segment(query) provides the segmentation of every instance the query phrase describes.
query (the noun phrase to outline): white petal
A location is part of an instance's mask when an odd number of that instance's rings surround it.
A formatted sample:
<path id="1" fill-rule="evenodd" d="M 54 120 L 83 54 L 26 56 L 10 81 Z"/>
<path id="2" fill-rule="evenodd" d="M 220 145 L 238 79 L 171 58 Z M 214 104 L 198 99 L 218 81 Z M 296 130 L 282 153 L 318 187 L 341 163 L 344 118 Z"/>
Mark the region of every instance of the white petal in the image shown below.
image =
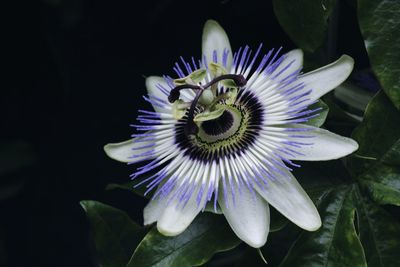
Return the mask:
<path id="1" fill-rule="evenodd" d="M 299 77 L 298 81 L 299 83 L 304 82 L 307 89 L 312 89 L 310 96 L 311 100 L 309 101 L 312 102 L 318 99 L 345 81 L 352 71 L 354 64 L 354 60 L 349 56 L 343 55 L 336 61 L 330 64 L 313 71 L 305 74 Z"/>
<path id="2" fill-rule="evenodd" d="M 311 231 L 317 230 L 321 225 L 321 220 L 317 210 L 311 199 L 309 198 L 307 194 L 302 188 L 295 178 L 289 171 L 283 170 L 286 174 L 286 176 L 277 173 L 275 179 L 265 178 L 268 179 L 268 184 L 262 188 L 256 187 L 257 192 L 271 205 L 287 218 L 300 227 L 306 230 Z"/>
<path id="3" fill-rule="evenodd" d="M 166 103 L 170 103 L 168 101 L 168 95 L 164 93 L 164 92 L 160 90 L 160 86 L 165 89 L 169 91 L 171 90 L 171 89 L 163 77 L 155 76 L 150 76 L 146 78 L 146 82 L 145 82 L 148 94 L 150 97 L 153 96 L 166 102 Z M 157 105 L 153 105 L 153 107 L 157 112 L 166 113 L 171 113 L 167 111 L 168 110 Z"/>
<path id="4" fill-rule="evenodd" d="M 279 73 L 280 73 L 278 77 L 283 78 L 284 78 L 296 71 L 301 69 L 303 65 L 303 51 L 299 49 L 295 49 L 290 51 L 284 55 L 284 59 L 274 72 L 271 75 L 272 77 Z M 286 68 L 281 74 L 280 72 L 285 68 Z"/>
<path id="5" fill-rule="evenodd" d="M 298 128 L 306 128 L 311 130 L 306 132 L 306 134 L 314 137 L 307 139 L 307 143 L 313 143 L 310 145 L 302 145 L 301 148 L 291 148 L 304 155 L 296 155 L 288 159 L 310 161 L 319 161 L 337 159 L 343 157 L 352 153 L 358 149 L 358 144 L 353 139 L 341 136 L 320 128 L 304 125 L 296 124 L 298 125 L 292 125 L 289 127 Z"/>
<path id="6" fill-rule="evenodd" d="M 227 57 L 227 64 L 226 69 L 230 69 L 232 62 L 232 52 L 228 37 L 224 30 L 216 21 L 212 20 L 208 20 L 205 24 L 203 31 L 202 42 L 202 53 L 206 58 L 207 64 L 213 62 L 213 52 L 216 51 L 217 53 L 217 59 L 218 63 L 222 63 L 222 58 L 223 52 L 227 50 L 229 53 Z"/>
<path id="7" fill-rule="evenodd" d="M 118 161 L 126 163 L 135 163 L 149 158 L 149 156 L 132 157 L 135 155 L 139 155 L 143 153 L 149 152 L 152 148 L 139 148 L 144 147 L 152 144 L 152 142 L 145 142 L 147 141 L 139 142 L 134 142 L 134 140 L 138 140 L 140 138 L 131 139 L 123 142 L 117 143 L 110 143 L 104 146 L 104 150 L 107 155 L 111 158 Z"/>
<path id="8" fill-rule="evenodd" d="M 163 212 L 165 207 L 165 204 L 166 203 L 155 200 L 151 200 L 146 206 L 144 209 L 143 213 L 144 221 L 144 225 L 148 225 L 153 223 L 157 221 L 159 219 Z"/>
<path id="9" fill-rule="evenodd" d="M 157 228 L 159 232 L 166 236 L 175 236 L 183 232 L 191 223 L 204 206 L 206 201 L 206 194 L 203 194 L 203 197 L 201 201 L 198 206 L 196 199 L 198 191 L 199 190 L 195 190 L 190 198 L 184 207 L 179 201 L 179 199 L 175 198 L 167 205 L 163 203 L 167 201 L 162 201 L 157 205 L 163 205 L 164 209 L 161 215 L 157 221 Z"/>
<path id="10" fill-rule="evenodd" d="M 252 193 L 247 187 L 242 187 L 240 194 L 236 185 L 235 187 L 235 200 L 233 203 L 232 194 L 229 186 L 227 189 L 227 198 L 225 201 L 224 194 L 220 192 L 218 201 L 223 213 L 232 229 L 238 237 L 249 245 L 256 248 L 263 246 L 266 242 L 269 230 L 270 222 L 270 216 L 268 204 L 255 192 Z"/>

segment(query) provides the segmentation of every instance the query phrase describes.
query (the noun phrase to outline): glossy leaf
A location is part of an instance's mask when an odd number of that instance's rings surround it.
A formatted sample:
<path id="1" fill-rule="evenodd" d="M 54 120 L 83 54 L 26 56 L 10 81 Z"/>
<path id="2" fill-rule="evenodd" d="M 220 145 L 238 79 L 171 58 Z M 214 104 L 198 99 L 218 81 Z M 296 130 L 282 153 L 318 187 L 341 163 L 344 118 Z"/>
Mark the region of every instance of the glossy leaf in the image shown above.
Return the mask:
<path id="1" fill-rule="evenodd" d="M 364 248 L 368 266 L 371 267 L 381 267 L 400 266 L 400 253 L 399 255 L 400 247 L 400 224 L 396 221 L 384 210 L 369 200 L 362 196 L 358 190 L 356 190 L 355 194 L 357 201 L 357 208 L 358 222 L 361 241 Z"/>
<path id="2" fill-rule="evenodd" d="M 351 110 L 360 111 L 364 112 L 368 104 L 371 100 L 374 95 L 373 93 L 348 82 L 346 82 L 335 88 L 334 93 L 335 98 L 339 100 L 343 105 L 347 106 L 347 110 Z"/>
<path id="3" fill-rule="evenodd" d="M 136 185 L 145 179 L 151 176 L 154 173 L 150 173 L 148 174 L 144 174 L 137 180 L 136 180 L 121 184 L 117 184 L 113 183 L 107 185 L 105 189 L 108 190 L 113 190 L 118 189 L 127 190 L 132 192 L 140 196 L 144 197 L 148 199 L 152 196 L 152 192 L 149 192 L 149 193 L 145 195 L 145 193 L 148 189 L 145 184 L 140 185 L 136 187 L 134 186 Z"/>
<path id="4" fill-rule="evenodd" d="M 352 170 L 357 176 L 362 185 L 366 186 L 375 200 L 383 204 L 391 204 L 400 205 L 400 113 L 392 104 L 385 94 L 382 92 L 375 96 L 368 106 L 365 115 L 363 123 L 354 131 L 353 138 L 359 143 L 360 147 L 352 161 Z"/>
<path id="5" fill-rule="evenodd" d="M 362 266 L 366 266 L 366 262 L 362 246 L 356 232 L 354 222 L 355 212 L 355 208 L 353 204 L 352 186 L 342 186 L 328 192 L 321 200 L 318 206 L 323 223 L 321 228 L 314 232 L 303 232 L 299 238 L 291 248 L 288 254 L 281 264 L 281 267 L 304 266 L 310 267 L 329 266 L 350 266 L 355 267 Z"/>
<path id="6" fill-rule="evenodd" d="M 312 52 L 319 48 L 325 38 L 328 20 L 336 3 L 336 0 L 273 0 L 273 8 L 280 24 L 296 45 L 301 48 L 309 52 Z"/>
<path id="7" fill-rule="evenodd" d="M 364 43 L 367 50 L 371 65 L 375 73 L 385 92 L 398 109 L 400 109 L 400 24 L 400 2 L 397 0 L 358 0 L 358 17 L 360 29 L 364 39 Z"/>
<path id="8" fill-rule="evenodd" d="M 346 136 L 350 136 L 353 131 L 355 127 L 357 127 L 360 123 L 359 119 L 352 117 L 349 113 L 344 110 L 342 106 L 339 106 L 336 99 L 331 95 L 327 95 L 323 97 L 324 101 L 328 106 L 329 111 L 326 123 L 326 127 L 331 130 L 338 134 Z"/>
<path id="9" fill-rule="evenodd" d="M 340 160 L 330 160 L 332 161 L 312 162 L 299 162 L 301 165 L 301 167 L 294 170 L 294 174 L 296 178 L 302 186 L 313 201 L 315 203 L 328 191 L 335 187 L 342 185 L 349 182 L 351 178 L 348 173 L 342 161 Z"/>
<path id="10" fill-rule="evenodd" d="M 88 219 L 94 232 L 95 247 L 103 267 L 118 267 L 125 266 L 133 253 L 135 248 L 139 243 L 145 233 L 144 229 L 131 220 L 125 212 L 110 206 L 96 201 L 85 200 L 80 202 L 81 205 L 85 211 Z"/>
<path id="11" fill-rule="evenodd" d="M 197 216 L 197 217 L 183 233 L 174 237 L 166 237 L 162 235 L 154 228 L 147 234 L 137 248 L 127 267 L 131 267 L 142 266 L 140 267 L 159 266 L 177 267 L 186 266 L 197 266 L 205 263 L 217 252 L 231 249 L 235 247 L 241 242 L 232 231 L 222 216 L 206 213 Z"/>

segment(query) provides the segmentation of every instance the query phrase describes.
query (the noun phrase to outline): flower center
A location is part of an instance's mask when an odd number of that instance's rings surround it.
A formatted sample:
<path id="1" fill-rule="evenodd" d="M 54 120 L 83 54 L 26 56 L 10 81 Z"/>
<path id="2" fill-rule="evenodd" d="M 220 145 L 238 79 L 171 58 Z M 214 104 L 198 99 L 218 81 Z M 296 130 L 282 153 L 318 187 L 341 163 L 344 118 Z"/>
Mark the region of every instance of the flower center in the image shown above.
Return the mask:
<path id="1" fill-rule="evenodd" d="M 177 86 L 170 91 L 170 95 L 168 97 L 169 102 L 173 103 L 179 99 L 180 95 L 180 90 L 189 88 L 197 91 L 196 95 L 191 104 L 188 114 L 187 122 L 186 126 L 184 130 L 186 136 L 197 134 L 199 130 L 197 125 L 193 120 L 195 111 L 201 97 L 204 91 L 211 86 L 215 85 L 219 82 L 226 80 L 232 80 L 237 87 L 244 87 L 247 82 L 243 75 L 239 74 L 240 75 L 234 74 L 224 74 L 226 75 L 221 75 L 215 78 L 208 83 L 204 85 L 185 84 Z"/>
<path id="2" fill-rule="evenodd" d="M 205 121 L 201 123 L 197 137 L 200 142 L 210 144 L 218 141 L 225 140 L 229 138 L 238 132 L 240 126 L 243 118 L 241 113 L 238 109 L 233 106 L 226 106 L 226 109 L 221 116 L 213 120 Z"/>
<path id="3" fill-rule="evenodd" d="M 187 120 L 189 111 L 186 116 L 179 120 L 175 127 L 175 142 L 184 154 L 192 158 L 207 162 L 211 160 L 216 159 L 224 155 L 233 155 L 247 149 L 247 147 L 253 143 L 258 135 L 263 119 L 263 108 L 257 97 L 250 93 L 242 90 L 238 94 L 237 100 L 232 104 L 227 104 L 223 101 L 219 104 L 225 107 L 222 114 L 213 120 L 202 121 L 201 123 L 197 123 L 198 127 L 197 133 L 188 135 L 186 134 Z M 198 108 L 196 112 L 203 111 Z"/>

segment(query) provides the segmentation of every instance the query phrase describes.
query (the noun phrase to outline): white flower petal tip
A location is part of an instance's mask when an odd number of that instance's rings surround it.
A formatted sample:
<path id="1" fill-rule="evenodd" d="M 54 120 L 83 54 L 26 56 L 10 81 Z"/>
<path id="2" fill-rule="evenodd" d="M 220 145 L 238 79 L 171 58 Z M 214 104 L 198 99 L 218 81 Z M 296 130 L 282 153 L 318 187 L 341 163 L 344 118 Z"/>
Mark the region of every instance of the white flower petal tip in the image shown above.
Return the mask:
<path id="1" fill-rule="evenodd" d="M 112 143 L 106 144 L 103 148 L 107 156 L 115 160 L 126 163 L 132 161 L 128 158 L 133 155 L 132 154 L 132 150 L 133 140 L 128 140 L 123 142 L 117 143 Z"/>
<path id="2" fill-rule="evenodd" d="M 297 69 L 301 68 L 303 65 L 303 60 L 304 54 L 302 50 L 300 49 L 294 49 L 285 54 L 286 55 L 286 59 L 285 60 L 289 62 L 293 61 L 293 63 Z"/>
<path id="3" fill-rule="evenodd" d="M 241 192 L 235 189 L 235 202 L 233 202 L 231 190 L 227 189 L 227 199 L 225 200 L 223 193 L 220 192 L 219 201 L 218 201 L 224 215 L 235 234 L 242 240 L 249 245 L 255 248 L 261 247 L 266 243 L 269 231 L 270 221 L 269 205 L 255 192 L 251 192 L 246 188 L 241 188 Z"/>
<path id="4" fill-rule="evenodd" d="M 310 140 L 310 144 L 298 148 L 296 151 L 300 153 L 292 156 L 287 158 L 294 160 L 311 161 L 322 161 L 338 159 L 346 156 L 354 152 L 358 149 L 359 145 L 355 140 L 335 134 L 327 130 L 315 127 L 303 125 L 296 125 L 292 128 L 306 128 L 310 130 L 306 133 L 313 137 Z"/>
<path id="5" fill-rule="evenodd" d="M 175 236 L 181 234 L 191 223 L 200 211 L 201 209 L 197 207 L 197 203 L 193 203 L 194 205 L 188 203 L 183 209 L 181 205 L 173 205 L 175 204 L 165 206 L 164 210 L 157 222 L 157 228 L 160 233 L 166 236 Z"/>
<path id="6" fill-rule="evenodd" d="M 298 82 L 303 82 L 308 88 L 312 89 L 310 96 L 310 103 L 318 99 L 345 81 L 351 73 L 354 66 L 354 62 L 353 58 L 347 55 L 342 55 L 338 60 L 330 64 L 313 71 L 307 73 L 299 77 Z"/>
<path id="7" fill-rule="evenodd" d="M 145 225 L 157 221 L 157 228 L 160 233 L 166 236 L 175 236 L 185 231 L 202 209 L 206 203 L 206 198 L 205 196 L 198 202 L 196 197 L 199 189 L 196 189 L 193 195 L 185 202 L 173 197 L 177 191 L 171 191 L 169 195 L 164 198 L 157 198 L 151 201 L 146 207 L 144 211 L 144 221 Z"/>
<path id="8" fill-rule="evenodd" d="M 134 163 L 139 162 L 146 159 L 150 159 L 152 157 L 145 154 L 151 151 L 151 144 L 153 143 L 142 141 L 144 142 L 134 142 L 138 139 L 131 139 L 129 140 L 118 143 L 112 143 L 106 144 L 103 148 L 107 156 L 117 161 L 125 163 Z M 143 154 L 143 156 L 139 155 Z"/>
<path id="9" fill-rule="evenodd" d="M 161 90 L 162 89 L 169 92 L 171 88 L 169 86 L 163 77 L 155 76 L 150 76 L 148 77 L 147 77 L 145 82 L 148 95 L 151 97 L 154 97 L 166 103 L 168 103 L 168 97 L 166 93 Z M 163 113 L 168 112 L 168 108 L 157 105 L 152 103 L 153 108 L 156 112 Z"/>
<path id="10" fill-rule="evenodd" d="M 308 214 L 304 213 L 303 216 L 304 217 L 300 220 L 295 221 L 294 223 L 301 228 L 308 231 L 315 231 L 319 229 L 321 227 L 322 223 L 319 213 L 315 206 L 313 204 L 313 209 L 308 211 Z"/>
<path id="11" fill-rule="evenodd" d="M 310 231 L 317 231 L 322 225 L 321 219 L 319 215 L 318 218 L 312 221 L 304 227 L 301 227 L 305 230 Z"/>
<path id="12" fill-rule="evenodd" d="M 227 35 L 225 31 L 219 24 L 219 23 L 213 20 L 208 20 L 205 24 L 203 29 L 202 44 L 202 55 L 206 57 L 207 64 L 214 62 L 214 51 L 216 52 L 217 62 L 219 63 L 223 63 L 223 55 L 227 53 L 226 58 L 226 68 L 228 69 L 231 67 L 233 58 L 232 56 L 232 52 L 229 40 Z"/>
<path id="13" fill-rule="evenodd" d="M 158 232 L 165 236 L 176 236 L 184 232 L 189 225 L 185 225 L 181 226 L 179 225 L 175 225 L 165 224 L 158 222 L 157 224 L 157 228 Z"/>
<path id="14" fill-rule="evenodd" d="M 310 231 L 316 231 L 321 225 L 321 219 L 315 205 L 293 175 L 288 171 L 283 169 L 281 174 L 276 173 L 276 178 L 273 180 L 269 180 L 268 184 L 262 188 L 258 187 L 255 187 L 257 191 L 265 200 L 282 214 L 295 224 L 301 228 Z"/>
<path id="15" fill-rule="evenodd" d="M 166 100 L 167 96 L 164 93 L 163 94 L 159 88 L 158 89 L 159 84 L 163 86 L 166 86 L 167 84 L 164 78 L 163 77 L 155 76 L 150 76 L 148 77 L 147 77 L 145 82 L 147 91 L 149 95 L 153 95 L 160 98 L 165 98 Z"/>
<path id="16" fill-rule="evenodd" d="M 157 201 L 151 200 L 146 206 L 143 211 L 143 212 L 144 225 L 149 225 L 155 222 L 159 219 L 162 214 L 162 213 L 164 210 L 164 205 L 160 205 Z"/>
<path id="17" fill-rule="evenodd" d="M 308 231 L 314 231 L 318 230 L 321 226 L 322 224 L 320 216 L 315 206 L 312 202 L 310 199 L 308 207 L 304 207 L 304 209 L 300 211 L 298 210 L 303 208 L 299 206 L 297 209 L 297 214 L 287 213 L 285 213 L 285 211 L 280 210 L 280 212 L 296 225 L 301 228 Z"/>

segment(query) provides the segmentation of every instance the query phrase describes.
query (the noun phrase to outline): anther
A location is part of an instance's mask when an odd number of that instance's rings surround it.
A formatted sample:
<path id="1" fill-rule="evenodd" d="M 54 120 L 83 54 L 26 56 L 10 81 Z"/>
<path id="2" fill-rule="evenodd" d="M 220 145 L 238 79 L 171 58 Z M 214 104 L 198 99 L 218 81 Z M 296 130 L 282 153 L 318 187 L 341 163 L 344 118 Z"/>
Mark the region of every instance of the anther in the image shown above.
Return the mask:
<path id="1" fill-rule="evenodd" d="M 177 86 L 171 90 L 169 95 L 168 98 L 169 102 L 172 103 L 179 99 L 180 94 L 180 90 L 185 89 L 202 90 L 206 89 L 211 86 L 220 81 L 229 79 L 234 81 L 237 87 L 243 87 L 246 85 L 247 81 L 243 75 L 239 74 L 240 75 L 232 74 L 225 74 L 227 75 L 222 75 L 215 78 L 211 81 L 203 86 L 196 85 L 190 84 L 185 84 Z"/>
<path id="2" fill-rule="evenodd" d="M 184 130 L 186 137 L 197 133 L 199 129 L 195 122 L 193 121 L 195 109 L 200 98 L 205 89 L 223 80 L 229 79 L 234 81 L 237 87 L 242 87 L 246 85 L 247 81 L 243 75 L 228 74 L 226 75 L 222 75 L 215 78 L 211 81 L 203 86 L 190 84 L 186 84 L 177 86 L 171 90 L 168 99 L 170 103 L 172 103 L 179 99 L 180 95 L 180 90 L 185 89 L 190 89 L 197 90 L 196 95 L 191 104 L 188 115 L 187 122 L 186 126 Z"/>

